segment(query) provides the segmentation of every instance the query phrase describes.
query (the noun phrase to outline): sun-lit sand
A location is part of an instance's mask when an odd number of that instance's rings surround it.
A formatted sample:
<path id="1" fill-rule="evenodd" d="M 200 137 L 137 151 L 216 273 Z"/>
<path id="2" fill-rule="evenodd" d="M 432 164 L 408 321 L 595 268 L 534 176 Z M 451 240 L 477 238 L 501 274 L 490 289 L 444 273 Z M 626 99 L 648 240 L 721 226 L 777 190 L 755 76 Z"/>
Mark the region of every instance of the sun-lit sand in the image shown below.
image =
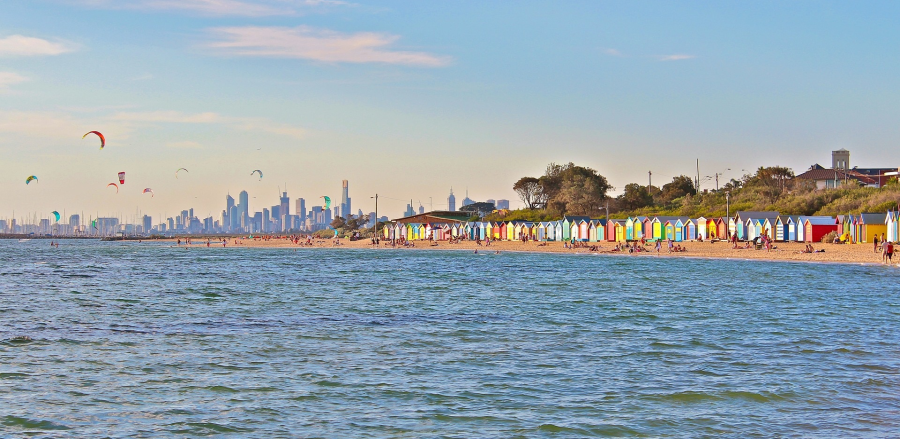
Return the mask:
<path id="1" fill-rule="evenodd" d="M 724 259 L 752 259 L 782 261 L 829 262 L 836 263 L 882 263 L 880 250 L 876 253 L 871 244 L 831 244 L 813 243 L 814 249 L 825 251 L 811 254 L 801 252 L 807 245 L 802 243 L 776 243 L 771 251 L 742 248 L 733 249 L 731 243 L 721 242 L 693 242 L 675 243 L 683 246 L 686 251 L 682 252 L 669 253 L 666 242 L 662 243 L 661 251 L 657 254 L 654 244 L 649 243 L 645 246 L 646 252 L 629 253 L 625 251 L 615 251 L 615 243 L 604 242 L 587 244 L 597 246 L 596 252 L 588 248 L 565 248 L 562 242 L 527 242 L 493 241 L 490 246 L 481 245 L 468 241 L 453 244 L 443 241 L 433 245 L 427 241 L 415 241 L 414 246 L 408 247 L 399 246 L 393 247 L 383 242 L 375 248 L 385 251 L 450 250 L 474 252 L 477 248 L 478 252 L 544 252 L 553 253 L 617 255 L 623 257 L 692 257 Z M 227 239 L 227 248 L 293 248 L 297 249 L 338 248 L 356 249 L 373 248 L 370 240 L 352 241 L 345 239 L 338 240 L 339 245 L 335 245 L 335 240 L 314 240 L 312 246 L 294 244 L 286 238 L 273 238 L 268 240 L 233 237 Z M 206 247 L 206 240 L 195 239 L 191 247 Z M 213 241 L 212 246 L 222 247 L 221 238 L 217 243 Z M 174 244 L 176 240 L 166 240 Z"/>

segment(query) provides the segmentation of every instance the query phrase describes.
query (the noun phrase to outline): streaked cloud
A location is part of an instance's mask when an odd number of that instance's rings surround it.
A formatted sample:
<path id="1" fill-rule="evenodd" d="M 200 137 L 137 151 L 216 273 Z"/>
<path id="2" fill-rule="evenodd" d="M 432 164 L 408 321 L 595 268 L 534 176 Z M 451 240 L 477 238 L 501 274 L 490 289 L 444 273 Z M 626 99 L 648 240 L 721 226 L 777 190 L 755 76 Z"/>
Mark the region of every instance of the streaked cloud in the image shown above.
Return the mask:
<path id="1" fill-rule="evenodd" d="M 659 59 L 661 61 L 676 61 L 687 60 L 696 58 L 696 55 L 680 54 L 671 54 L 673 55 L 660 56 Z"/>
<path id="2" fill-rule="evenodd" d="M 0 71 L 0 91 L 8 87 L 8 86 L 28 81 L 30 79 L 28 78 L 13 72 L 6 72 Z"/>
<path id="3" fill-rule="evenodd" d="M 0 56 L 52 56 L 74 51 L 76 46 L 68 43 L 52 42 L 44 39 L 19 35 L 12 35 L 4 38 L 0 38 Z"/>
<path id="4" fill-rule="evenodd" d="M 175 111 L 157 111 L 153 112 L 122 112 L 114 114 L 110 119 L 118 121 L 155 123 L 157 122 L 170 123 L 204 124 L 221 122 L 222 118 L 219 114 L 210 112 L 191 114 Z"/>
<path id="5" fill-rule="evenodd" d="M 623 56 L 623 55 L 619 50 L 611 48 L 609 48 L 602 51 L 607 55 L 619 57 Z"/>
<path id="6" fill-rule="evenodd" d="M 169 11 L 194 13 L 202 15 L 260 17 L 278 15 L 301 15 L 307 10 L 332 6 L 351 5 L 347 2 L 336 0 L 73 0 L 78 3 L 89 6 L 113 9 L 134 9 L 152 11 Z"/>
<path id="7" fill-rule="evenodd" d="M 0 111 L 0 133 L 21 135 L 27 137 L 65 139 L 77 139 L 87 131 L 97 129 L 107 134 L 110 139 L 117 137 L 122 140 L 132 133 L 159 124 L 216 124 L 226 129 L 261 132 L 298 139 L 304 138 L 307 132 L 304 128 L 293 125 L 277 123 L 265 118 L 241 117 L 224 116 L 214 112 L 188 113 L 177 111 L 131 112 L 116 112 L 109 115 L 87 117 L 81 112 L 72 113 L 61 111 L 48 112 Z M 188 148 L 187 144 L 175 143 L 173 147 Z M 118 136 L 111 136 L 115 132 Z"/>
<path id="8" fill-rule="evenodd" d="M 204 147 L 200 143 L 193 141 L 179 141 L 175 142 L 170 142 L 165 145 L 169 148 L 184 149 L 201 149 Z"/>
<path id="9" fill-rule="evenodd" d="M 423 52 L 395 50 L 390 47 L 401 38 L 395 35 L 371 32 L 361 32 L 349 34 L 304 26 L 292 27 L 259 27 L 250 26 L 214 28 L 209 31 L 219 39 L 207 45 L 225 55 L 303 59 L 331 63 L 378 63 L 433 67 L 446 66 L 452 62 L 452 58 Z"/>

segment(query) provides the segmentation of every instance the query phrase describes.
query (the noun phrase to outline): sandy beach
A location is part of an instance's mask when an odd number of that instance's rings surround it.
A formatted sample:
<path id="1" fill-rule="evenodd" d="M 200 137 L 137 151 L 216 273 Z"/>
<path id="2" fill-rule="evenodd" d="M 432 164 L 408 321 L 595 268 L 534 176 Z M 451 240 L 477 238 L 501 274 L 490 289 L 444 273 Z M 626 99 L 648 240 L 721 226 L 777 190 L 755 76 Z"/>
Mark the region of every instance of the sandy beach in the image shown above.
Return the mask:
<path id="1" fill-rule="evenodd" d="M 414 241 L 412 246 L 406 247 L 400 246 L 392 247 L 383 243 L 376 248 L 389 251 L 445 250 L 489 252 L 535 252 L 581 254 L 602 254 L 626 257 L 684 257 L 726 259 L 753 259 L 775 261 L 792 261 L 809 262 L 882 264 L 881 251 L 874 252 L 872 244 L 831 244 L 813 243 L 814 249 L 825 251 L 810 254 L 801 252 L 805 247 L 806 243 L 776 243 L 770 251 L 747 248 L 734 249 L 729 242 L 687 242 L 675 243 L 685 248 L 683 252 L 669 252 L 664 241 L 658 254 L 653 243 L 649 243 L 644 247 L 647 251 L 631 253 L 627 251 L 615 251 L 615 243 L 604 242 L 587 244 L 598 246 L 596 251 L 586 248 L 566 248 L 562 242 L 531 242 L 493 241 L 489 246 L 481 245 L 468 241 L 453 243 L 442 241 L 434 245 L 427 241 Z M 230 237 L 225 248 L 292 248 L 296 249 L 337 248 L 360 249 L 373 247 L 370 240 L 351 241 L 342 238 L 336 246 L 334 240 L 314 240 L 311 246 L 294 244 L 286 238 L 274 238 L 267 240 L 255 238 Z M 191 247 L 199 247 L 206 248 L 206 241 L 195 240 Z M 215 240 L 210 246 L 223 247 L 220 239 L 217 244 Z M 176 245 L 176 240 L 163 240 Z M 744 243 L 738 243 L 742 248 Z"/>

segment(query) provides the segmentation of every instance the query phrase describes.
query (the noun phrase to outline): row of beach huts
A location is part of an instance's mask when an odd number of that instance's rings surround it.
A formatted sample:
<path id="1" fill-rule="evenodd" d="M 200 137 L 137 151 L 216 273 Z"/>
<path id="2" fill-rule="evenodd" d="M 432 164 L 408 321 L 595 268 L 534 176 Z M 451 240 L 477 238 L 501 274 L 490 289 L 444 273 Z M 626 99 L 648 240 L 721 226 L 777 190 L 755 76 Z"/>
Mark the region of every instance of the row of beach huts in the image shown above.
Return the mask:
<path id="1" fill-rule="evenodd" d="M 434 217 L 430 223 L 396 222 L 385 225 L 382 231 L 384 239 L 423 240 L 439 241 L 460 238 L 472 240 L 505 240 L 605 242 L 624 242 L 644 239 L 650 241 L 658 240 L 687 241 L 717 239 L 728 239 L 736 235 L 738 240 L 749 241 L 764 235 L 777 242 L 820 242 L 825 235 L 835 231 L 846 243 L 871 243 L 875 236 L 894 242 L 898 241 L 900 215 L 896 212 L 830 216 L 802 216 L 784 215 L 769 211 L 739 211 L 734 217 L 694 218 L 675 216 L 641 216 L 624 219 L 594 219 L 584 216 L 566 216 L 562 220 L 543 222 L 513 221 L 487 222 L 444 221 Z"/>

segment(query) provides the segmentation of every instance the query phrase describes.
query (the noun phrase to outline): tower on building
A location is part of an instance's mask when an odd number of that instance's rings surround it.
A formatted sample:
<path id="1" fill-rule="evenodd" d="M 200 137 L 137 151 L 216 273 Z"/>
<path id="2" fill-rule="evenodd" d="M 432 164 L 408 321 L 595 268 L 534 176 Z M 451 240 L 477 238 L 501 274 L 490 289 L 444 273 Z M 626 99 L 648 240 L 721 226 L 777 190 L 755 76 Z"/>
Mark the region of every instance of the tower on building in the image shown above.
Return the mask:
<path id="1" fill-rule="evenodd" d="M 849 158 L 850 160 L 850 152 L 843 148 L 836 151 L 832 151 L 832 169 L 843 169 L 845 170 L 850 169 Z"/>

